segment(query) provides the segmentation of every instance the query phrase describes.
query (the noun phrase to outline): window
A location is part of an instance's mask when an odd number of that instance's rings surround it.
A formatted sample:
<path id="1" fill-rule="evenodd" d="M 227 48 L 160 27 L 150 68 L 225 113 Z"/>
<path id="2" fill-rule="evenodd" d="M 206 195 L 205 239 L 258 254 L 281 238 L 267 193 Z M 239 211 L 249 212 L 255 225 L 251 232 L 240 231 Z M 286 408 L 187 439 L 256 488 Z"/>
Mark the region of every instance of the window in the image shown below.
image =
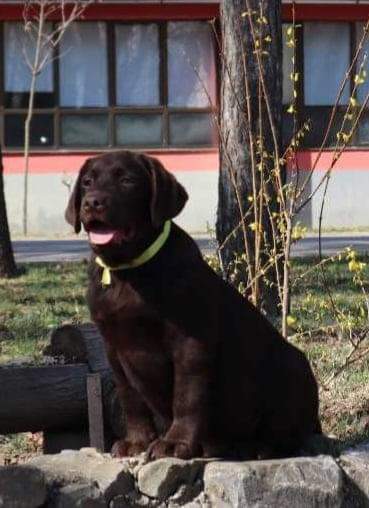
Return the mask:
<path id="1" fill-rule="evenodd" d="M 287 42 L 289 38 L 288 31 L 293 27 L 289 24 L 283 24 L 282 36 L 283 44 L 283 59 L 282 63 L 283 65 L 282 71 L 283 83 L 283 104 L 285 105 L 291 103 L 293 100 L 293 84 L 291 78 L 291 74 L 293 71 L 293 64 L 292 60 L 294 55 L 294 48 L 289 46 L 288 46 Z"/>
<path id="2" fill-rule="evenodd" d="M 75 22 L 65 34 L 51 63 L 44 68 L 37 81 L 31 144 L 34 148 L 63 149 L 123 147 L 157 148 L 168 147 L 212 147 L 216 141 L 212 119 L 216 102 L 216 65 L 212 29 L 207 22 L 113 23 L 89 22 Z M 22 23 L 4 23 L 3 35 L 4 57 L 4 98 L 1 110 L 4 128 L 2 141 L 7 148 L 18 148 L 23 145 L 24 131 L 23 124 L 29 97 L 30 73 L 24 61 L 22 47 L 31 54 L 35 47 L 25 39 Z"/>
<path id="3" fill-rule="evenodd" d="M 14 97 L 25 93 L 28 97 L 31 81 L 31 74 L 26 63 L 26 57 L 31 63 L 35 57 L 36 46 L 35 41 L 24 32 L 22 23 L 6 23 L 4 31 L 5 43 L 5 58 L 4 71 L 5 91 L 8 95 L 7 105 L 10 107 L 17 107 L 23 101 Z M 54 90 L 53 85 L 53 74 L 51 66 L 46 66 L 40 74 L 36 82 L 36 94 L 52 94 Z M 51 28 L 49 24 L 48 28 Z"/>
<path id="4" fill-rule="evenodd" d="M 369 46 L 369 42 L 367 38 L 365 39 L 363 50 L 363 54 L 367 55 L 366 61 L 364 62 L 362 57 L 358 59 L 356 70 L 356 73 L 359 74 L 361 68 L 367 72 L 366 80 L 358 89 L 357 96 L 357 100 L 361 106 L 364 102 L 369 92 L 369 70 L 368 66 Z M 368 109 L 364 112 L 359 123 L 357 133 L 357 145 L 369 145 L 369 114 Z M 360 43 L 365 25 L 365 23 L 356 23 L 356 46 Z M 363 64 L 361 67 L 362 62 Z"/>
<path id="5" fill-rule="evenodd" d="M 310 106 L 325 106 L 334 104 L 342 81 L 349 66 L 350 60 L 350 28 L 349 24 L 343 23 L 326 23 L 304 23 L 304 97 L 305 105 Z M 349 84 L 347 84 L 341 97 L 340 104 L 347 104 L 350 95 Z"/>
<path id="6" fill-rule="evenodd" d="M 159 27 L 155 24 L 136 24 L 134 25 L 118 25 L 115 27 L 116 43 L 116 87 L 117 105 L 122 106 L 156 106 L 160 104 L 160 69 L 159 46 Z"/>
<path id="7" fill-rule="evenodd" d="M 59 85 L 60 107 L 108 107 L 107 46 L 106 28 L 104 23 L 87 23 L 75 23 L 66 32 L 60 44 L 60 55 L 59 68 L 60 76 Z"/>
<path id="8" fill-rule="evenodd" d="M 199 22 L 173 22 L 168 24 L 168 102 L 170 106 L 181 107 L 194 107 L 205 108 L 215 104 L 215 64 L 213 51 L 210 25 Z"/>
<path id="9" fill-rule="evenodd" d="M 312 124 L 310 132 L 303 138 L 303 147 L 320 147 L 326 132 L 330 117 L 345 75 L 353 59 L 356 48 L 356 44 L 360 41 L 364 24 L 360 23 L 333 22 L 307 22 L 296 28 L 297 46 L 296 72 L 304 78 L 297 83 L 298 91 L 298 124 L 301 125 L 303 121 L 310 120 Z M 328 137 L 327 146 L 335 146 L 337 139 L 336 134 L 341 126 L 348 102 L 354 85 L 353 78 L 345 86 L 341 96 L 336 116 Z M 284 28 L 283 67 L 283 92 L 284 104 L 290 104 L 292 100 L 292 84 L 290 79 L 292 50 L 286 44 L 288 24 Z M 352 142 L 353 145 L 369 144 L 369 116 L 365 114 Z M 290 142 L 292 135 L 292 116 L 285 113 L 284 117 L 283 132 L 285 144 Z M 362 102 L 369 90 L 369 84 L 366 83 L 358 89 L 356 94 L 358 101 Z M 369 49 L 368 42 L 364 51 Z"/>

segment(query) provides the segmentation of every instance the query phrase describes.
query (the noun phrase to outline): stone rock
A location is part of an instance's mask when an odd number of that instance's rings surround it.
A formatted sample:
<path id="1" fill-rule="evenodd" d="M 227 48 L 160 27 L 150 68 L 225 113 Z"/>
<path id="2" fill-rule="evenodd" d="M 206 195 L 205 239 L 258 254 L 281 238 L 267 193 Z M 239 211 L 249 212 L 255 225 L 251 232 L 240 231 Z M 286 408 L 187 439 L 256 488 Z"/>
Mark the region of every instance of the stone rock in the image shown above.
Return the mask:
<path id="1" fill-rule="evenodd" d="M 0 508 L 121 508 L 158 507 L 175 508 L 181 506 L 189 508 L 308 508 L 313 507 L 336 508 L 369 508 L 369 443 L 345 451 L 337 461 L 330 456 L 304 457 L 279 460 L 234 462 L 196 459 L 188 461 L 172 458 L 162 459 L 148 463 L 145 455 L 122 460 L 98 452 L 91 448 L 83 448 L 79 451 L 67 450 L 55 455 L 44 455 L 31 459 L 27 465 L 0 467 Z"/>
<path id="2" fill-rule="evenodd" d="M 72 484 L 61 488 L 52 503 L 53 508 L 107 508 L 107 504 L 104 499 L 99 489 L 94 484 Z"/>
<path id="3" fill-rule="evenodd" d="M 43 471 L 48 484 L 64 485 L 73 484 L 79 482 L 86 484 L 95 483 L 107 501 L 116 494 L 124 494 L 130 492 L 134 487 L 134 482 L 133 477 L 128 468 L 127 462 L 117 459 L 112 459 L 110 455 L 97 452 L 94 448 L 83 448 L 79 451 L 71 450 L 64 450 L 60 454 L 39 456 L 31 460 L 29 463 Z"/>
<path id="4" fill-rule="evenodd" d="M 192 489 L 197 480 L 202 474 L 206 462 L 202 460 L 193 460 L 189 461 L 173 458 L 163 458 L 142 466 L 138 471 L 137 478 L 138 489 L 146 496 L 162 501 L 175 495 L 181 487 L 185 486 L 185 490 Z M 186 495 L 183 488 L 178 496 L 181 498 Z M 196 486 L 202 488 L 202 482 Z"/>
<path id="5" fill-rule="evenodd" d="M 117 496 L 110 501 L 109 508 L 129 508 L 132 506 L 126 498 L 126 497 L 122 495 L 118 495 L 120 496 Z"/>
<path id="6" fill-rule="evenodd" d="M 128 494 L 116 496 L 110 501 L 109 508 L 143 508 L 155 506 L 156 508 L 158 505 L 155 500 L 153 505 L 150 499 L 145 496 L 143 496 L 137 491 L 133 491 Z"/>
<path id="7" fill-rule="evenodd" d="M 345 474 L 345 479 L 346 505 L 354 507 L 358 506 L 363 507 L 369 507 L 369 441 L 358 446 L 346 450 L 340 457 L 338 461 L 342 468 Z"/>
<path id="8" fill-rule="evenodd" d="M 112 459 L 110 462 L 106 461 L 106 462 L 98 465 L 90 471 L 90 480 L 96 482 L 99 488 L 104 494 L 105 499 L 109 501 L 109 500 L 118 495 L 127 494 L 134 489 L 134 480 L 125 463 L 121 461 Z"/>
<path id="9" fill-rule="evenodd" d="M 334 508 L 341 506 L 343 498 L 343 475 L 341 470 L 334 460 L 328 456 L 320 456 L 312 458 L 307 457 L 279 460 L 241 462 L 237 463 L 223 462 L 216 462 L 208 464 L 205 468 L 204 477 L 204 494 L 211 506 L 222 507 L 258 508 L 273 508 L 277 507 L 304 508 L 317 507 Z"/>
<path id="10" fill-rule="evenodd" d="M 38 508 L 44 505 L 47 494 L 45 479 L 43 473 L 35 468 L 27 465 L 9 466 L 0 467 L 0 508 Z"/>
<path id="11" fill-rule="evenodd" d="M 176 501 L 172 501 L 171 498 L 167 504 L 166 503 L 166 508 L 177 508 L 180 506 L 184 506 L 187 508 L 222 508 L 222 504 L 212 505 L 210 503 L 207 499 L 203 492 L 201 492 L 199 496 L 192 500 L 183 504 L 178 504 L 178 502 Z M 227 508 L 229 508 L 229 505 L 227 505 Z"/>

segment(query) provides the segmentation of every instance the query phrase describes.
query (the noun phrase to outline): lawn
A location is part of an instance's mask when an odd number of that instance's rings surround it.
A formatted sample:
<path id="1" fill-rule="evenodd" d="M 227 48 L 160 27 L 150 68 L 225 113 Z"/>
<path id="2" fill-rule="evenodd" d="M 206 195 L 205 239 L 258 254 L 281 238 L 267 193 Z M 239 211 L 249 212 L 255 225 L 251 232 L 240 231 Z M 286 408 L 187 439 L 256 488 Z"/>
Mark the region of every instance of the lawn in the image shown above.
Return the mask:
<path id="1" fill-rule="evenodd" d="M 11 280 L 0 279 L 0 364 L 12 362 L 41 363 L 43 358 L 42 351 L 48 341 L 48 337 L 52 329 L 64 322 L 70 322 L 77 323 L 88 319 L 88 311 L 85 304 L 86 280 L 86 263 L 73 263 L 57 264 L 26 264 L 24 275 Z M 30 454 L 39 453 L 42 449 L 42 434 L 22 433 L 17 435 L 0 436 L 0 465 L 25 460 Z"/>
<path id="2" fill-rule="evenodd" d="M 368 314 L 366 299 L 362 289 L 369 290 L 369 269 L 366 265 L 362 272 L 363 289 L 354 280 L 354 274 L 349 269 L 347 259 L 327 263 L 324 267 L 325 278 L 319 268 L 311 269 L 318 261 L 310 259 L 293 260 L 292 269 L 293 286 L 291 304 L 291 315 L 295 318 L 294 329 L 290 331 L 292 341 L 306 353 L 312 365 L 320 385 L 321 414 L 324 431 L 334 435 L 342 441 L 342 446 L 360 441 L 369 437 L 369 352 L 365 352 L 369 345 L 369 339 L 364 332 L 368 327 Z M 361 332 L 363 339 L 348 361 L 353 362 L 334 378 L 345 364 L 352 349 L 352 342 L 356 341 Z M 359 258 L 358 262 L 369 264 L 369 258 Z M 337 326 L 338 321 L 342 326 Z"/>
<path id="3" fill-rule="evenodd" d="M 337 437 L 344 446 L 369 437 L 369 353 L 345 369 L 334 380 L 329 380 L 344 363 L 352 347 L 348 330 L 353 331 L 353 337 L 367 326 L 366 308 L 361 289 L 354 283 L 346 259 L 326 264 L 326 277 L 335 305 L 333 313 L 320 269 L 312 269 L 315 263 L 311 258 L 292 261 L 293 293 L 291 303 L 291 340 L 307 353 L 320 384 L 321 409 L 324 431 Z M 12 280 L 0 280 L 0 365 L 21 358 L 37 363 L 42 361 L 42 350 L 47 343 L 50 330 L 64 322 L 80 322 L 88 319 L 88 312 L 85 304 L 86 266 L 83 262 L 60 264 L 26 264 L 24 275 Z M 40 437 L 28 433 L 15 436 L 0 437 L 0 457 L 11 457 L 21 454 L 33 453 L 40 448 Z M 351 359 L 359 356 L 369 345 L 366 337 Z M 344 326 L 337 327 L 337 312 Z"/>
<path id="4" fill-rule="evenodd" d="M 36 364 L 42 359 L 42 350 L 47 342 L 50 330 L 64 322 L 71 322 L 78 323 L 88 318 L 88 313 L 85 303 L 86 281 L 86 263 L 66 263 L 64 264 L 30 264 L 25 266 L 25 274 L 12 280 L 0 279 L 0 364 L 12 360 L 17 357 L 31 357 Z"/>

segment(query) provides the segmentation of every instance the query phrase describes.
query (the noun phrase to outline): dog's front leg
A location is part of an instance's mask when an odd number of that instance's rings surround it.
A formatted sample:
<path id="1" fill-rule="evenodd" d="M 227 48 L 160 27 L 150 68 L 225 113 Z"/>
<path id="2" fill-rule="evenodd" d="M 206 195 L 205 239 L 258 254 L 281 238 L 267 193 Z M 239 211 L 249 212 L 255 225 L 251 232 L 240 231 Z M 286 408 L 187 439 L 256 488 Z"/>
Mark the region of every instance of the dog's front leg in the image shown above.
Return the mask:
<path id="1" fill-rule="evenodd" d="M 111 452 L 113 456 L 118 457 L 133 456 L 146 451 L 149 445 L 157 436 L 150 411 L 140 394 L 131 386 L 118 359 L 116 353 L 108 352 L 108 357 L 114 373 L 118 397 L 123 407 L 126 425 L 126 434 L 124 438 L 116 441 L 113 446 Z"/>
<path id="2" fill-rule="evenodd" d="M 208 427 L 209 419 L 210 389 L 211 383 L 212 363 L 206 345 L 193 338 L 183 338 L 174 352 L 174 380 L 173 403 L 173 421 L 166 434 L 162 437 L 157 439 L 150 447 L 150 457 L 156 459 L 161 457 L 172 456 L 187 459 L 204 454 L 204 444 L 209 440 L 209 431 Z"/>

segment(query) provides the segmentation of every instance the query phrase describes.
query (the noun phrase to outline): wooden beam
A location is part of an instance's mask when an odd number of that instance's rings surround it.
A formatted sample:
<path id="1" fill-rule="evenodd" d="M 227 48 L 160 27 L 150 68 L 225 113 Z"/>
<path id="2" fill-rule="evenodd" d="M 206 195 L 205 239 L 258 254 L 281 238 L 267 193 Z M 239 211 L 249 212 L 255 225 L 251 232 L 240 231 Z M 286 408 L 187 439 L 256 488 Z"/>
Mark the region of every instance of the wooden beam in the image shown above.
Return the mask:
<path id="1" fill-rule="evenodd" d="M 88 409 L 89 430 L 90 442 L 90 446 L 96 448 L 98 451 L 105 452 L 104 431 L 103 410 L 102 397 L 101 377 L 99 373 L 87 374 L 87 387 Z"/>

